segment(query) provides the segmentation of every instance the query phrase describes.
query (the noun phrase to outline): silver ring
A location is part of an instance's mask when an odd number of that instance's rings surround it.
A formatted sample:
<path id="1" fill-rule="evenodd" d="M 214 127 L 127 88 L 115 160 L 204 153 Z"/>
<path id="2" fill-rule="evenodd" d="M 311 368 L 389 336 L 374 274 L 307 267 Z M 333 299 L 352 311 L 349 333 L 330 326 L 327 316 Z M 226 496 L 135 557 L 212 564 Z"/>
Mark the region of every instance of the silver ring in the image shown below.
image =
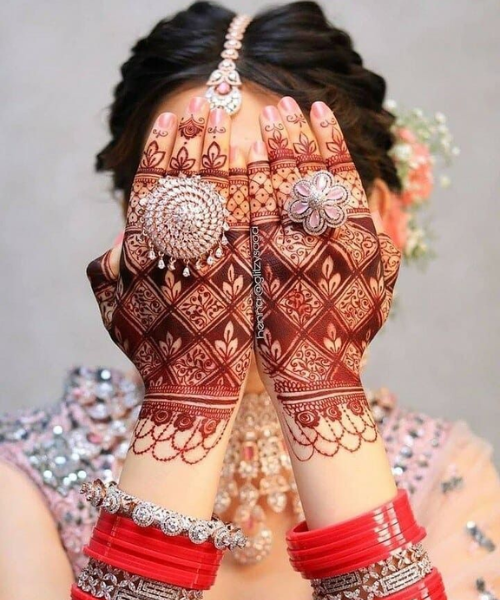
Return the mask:
<path id="1" fill-rule="evenodd" d="M 347 218 L 345 206 L 349 199 L 349 191 L 345 186 L 336 182 L 332 174 L 324 169 L 297 181 L 293 186 L 290 200 L 285 209 L 290 219 L 295 222 L 301 222 L 307 234 L 320 235 L 328 228 L 337 228 L 343 225 Z"/>
<path id="2" fill-rule="evenodd" d="M 168 268 L 173 270 L 177 259 L 184 261 L 183 276 L 190 276 L 190 264 L 193 260 L 197 269 L 202 268 L 202 258 L 210 265 L 223 256 L 223 246 L 227 244 L 227 239 L 224 234 L 229 228 L 226 219 L 229 213 L 225 207 L 225 200 L 212 183 L 202 179 L 199 175 L 180 177 L 167 176 L 159 180 L 154 190 L 139 201 L 144 210 L 142 217 L 143 232 L 149 247 L 149 259 L 157 259 L 159 268 L 165 268 L 165 256 L 169 257 Z"/>

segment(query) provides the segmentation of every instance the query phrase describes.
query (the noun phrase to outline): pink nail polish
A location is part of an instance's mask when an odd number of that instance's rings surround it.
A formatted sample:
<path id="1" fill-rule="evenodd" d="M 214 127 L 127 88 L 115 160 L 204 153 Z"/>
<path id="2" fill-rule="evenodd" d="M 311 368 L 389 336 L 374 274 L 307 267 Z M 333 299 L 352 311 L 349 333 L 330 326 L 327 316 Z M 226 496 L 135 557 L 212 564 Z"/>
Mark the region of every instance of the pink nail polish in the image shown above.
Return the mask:
<path id="1" fill-rule="evenodd" d="M 320 101 L 317 101 L 312 104 L 311 111 L 312 115 L 317 118 L 322 118 L 326 117 L 330 109 L 329 108 L 324 102 Z"/>
<path id="2" fill-rule="evenodd" d="M 207 102 L 206 98 L 202 97 L 193 97 L 190 101 L 188 105 L 188 110 L 193 113 L 201 111 L 203 109 Z"/>
<path id="3" fill-rule="evenodd" d="M 276 107 L 272 105 L 268 105 L 270 106 L 266 106 L 263 110 L 262 113 L 266 120 L 274 122 L 280 120 L 280 116 L 278 111 Z"/>
<path id="4" fill-rule="evenodd" d="M 221 108 L 217 108 L 213 110 L 212 110 L 210 114 L 210 118 L 209 120 L 211 125 L 216 126 L 220 125 L 221 123 L 225 118 L 226 114 L 227 114 L 225 110 Z"/>
<path id="5" fill-rule="evenodd" d="M 287 96 L 287 97 L 282 98 L 279 103 L 280 106 L 287 112 L 295 112 L 300 111 L 300 108 L 296 101 L 291 97 Z"/>
<path id="6" fill-rule="evenodd" d="M 174 122 L 175 116 L 173 113 L 163 113 L 158 117 L 157 122 L 158 126 L 163 129 L 168 129 L 172 127 Z"/>

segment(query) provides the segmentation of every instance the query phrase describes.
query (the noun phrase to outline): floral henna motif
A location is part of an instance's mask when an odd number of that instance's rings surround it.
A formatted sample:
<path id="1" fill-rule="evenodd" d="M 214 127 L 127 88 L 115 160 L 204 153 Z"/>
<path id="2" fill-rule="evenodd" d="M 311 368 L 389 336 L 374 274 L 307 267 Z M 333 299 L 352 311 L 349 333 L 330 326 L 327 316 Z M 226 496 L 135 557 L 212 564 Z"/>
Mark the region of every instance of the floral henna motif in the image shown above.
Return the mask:
<path id="1" fill-rule="evenodd" d="M 201 461 L 222 437 L 235 406 L 250 363 L 253 321 L 251 310 L 251 266 L 249 250 L 248 206 L 240 194 L 240 185 L 246 197 L 249 180 L 243 170 L 221 171 L 228 160 L 216 142 L 210 146 L 207 159 L 220 176 L 218 184 L 231 189 L 228 206 L 242 206 L 240 213 L 227 217 L 232 227 L 227 233 L 228 249 L 220 259 L 189 278 L 183 277 L 179 270 L 160 270 L 149 256 L 142 236 L 140 199 L 153 190 L 164 171 L 165 157 L 161 158 L 163 137 L 148 144 L 134 183 L 130 200 L 118 280 L 109 269 L 109 253 L 90 263 L 88 273 L 105 325 L 114 341 L 134 363 L 144 381 L 145 398 L 131 444 L 131 452 L 149 455 L 160 461 L 181 460 L 189 464 Z M 183 146 L 171 162 L 176 168 L 187 164 L 187 149 Z"/>
<path id="2" fill-rule="evenodd" d="M 277 154 L 272 155 L 268 148 L 271 164 L 261 161 L 248 166 L 253 226 L 258 228 L 263 280 L 262 291 L 264 332 L 255 338 L 263 369 L 272 382 L 291 449 L 299 460 L 307 460 L 316 454 L 332 457 L 340 451 L 356 452 L 364 442 L 374 442 L 378 435 L 360 380 L 360 363 L 366 349 L 387 318 L 401 256 L 387 238 L 378 236 L 369 212 L 366 196 L 338 126 L 329 122 L 324 125 L 332 128 L 330 159 L 322 159 L 322 169 L 328 168 L 333 177 L 332 186 L 347 191 L 347 197 L 336 198 L 347 218 L 341 226 L 320 235 L 307 235 L 302 225 L 279 220 L 274 213 L 265 211 L 271 195 L 279 206 L 287 206 L 286 190 L 291 190 L 300 178 L 298 163 L 283 169 Z M 282 131 L 269 125 L 268 131 Z M 268 147 L 274 143 L 270 137 Z"/>
<path id="3" fill-rule="evenodd" d="M 176 174 L 180 172 L 188 173 L 194 167 L 195 163 L 195 159 L 189 157 L 189 153 L 186 147 L 181 147 L 175 156 L 172 157 L 170 163 L 170 169 L 169 173 Z"/>
<path id="4" fill-rule="evenodd" d="M 353 163 L 344 137 L 334 117 L 333 119 L 322 121 L 319 125 L 324 129 L 330 129 L 330 138 L 326 145 L 327 148 L 331 155 L 326 161 L 329 168 L 332 172 L 351 171 L 355 171 L 355 167 Z"/>
<path id="5" fill-rule="evenodd" d="M 140 163 L 138 173 L 147 173 L 160 176 L 163 174 L 163 170 L 158 168 L 165 157 L 165 152 L 160 150 L 158 143 L 155 141 L 151 141 L 144 152 Z"/>
<path id="6" fill-rule="evenodd" d="M 179 125 L 178 131 L 180 136 L 188 140 L 195 138 L 203 132 L 205 125 L 205 120 L 202 116 L 197 120 L 192 114 L 189 118 L 183 119 Z"/>

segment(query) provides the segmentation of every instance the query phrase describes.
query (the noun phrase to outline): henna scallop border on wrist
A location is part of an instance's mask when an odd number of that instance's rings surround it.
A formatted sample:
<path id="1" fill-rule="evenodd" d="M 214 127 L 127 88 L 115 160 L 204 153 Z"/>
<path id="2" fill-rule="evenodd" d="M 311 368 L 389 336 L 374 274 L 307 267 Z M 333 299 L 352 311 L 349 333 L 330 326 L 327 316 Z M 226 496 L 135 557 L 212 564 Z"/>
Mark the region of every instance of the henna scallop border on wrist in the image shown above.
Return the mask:
<path id="1" fill-rule="evenodd" d="M 175 512 L 140 499 L 124 492 L 119 488 L 116 482 L 104 483 L 99 478 L 91 483 L 84 483 L 80 491 L 94 507 L 100 507 L 109 513 L 130 517 L 134 523 L 140 527 L 154 527 L 159 529 L 167 536 L 175 536 L 182 535 L 186 536 L 195 544 L 202 544 L 207 541 L 211 541 L 218 550 L 244 548 L 248 540 L 240 528 L 231 523 L 225 523 L 215 515 L 210 520 L 198 519 Z"/>

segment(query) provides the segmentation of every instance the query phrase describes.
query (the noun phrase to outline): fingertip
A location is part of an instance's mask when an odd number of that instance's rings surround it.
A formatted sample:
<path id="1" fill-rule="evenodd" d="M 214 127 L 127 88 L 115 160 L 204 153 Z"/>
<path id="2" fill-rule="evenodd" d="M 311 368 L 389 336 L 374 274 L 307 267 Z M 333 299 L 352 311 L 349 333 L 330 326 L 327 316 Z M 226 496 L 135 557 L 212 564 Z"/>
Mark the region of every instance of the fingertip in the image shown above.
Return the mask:
<path id="1" fill-rule="evenodd" d="M 251 146 L 249 151 L 248 162 L 250 163 L 269 159 L 268 157 L 265 143 L 261 140 L 256 140 L 258 141 L 253 142 Z"/>
<path id="2" fill-rule="evenodd" d="M 160 114 L 157 118 L 155 123 L 155 127 L 159 128 L 161 130 L 170 130 L 177 126 L 177 118 L 175 114 L 169 112 L 165 112 Z"/>
<path id="3" fill-rule="evenodd" d="M 322 101 L 317 101 L 312 104 L 311 109 L 311 119 L 323 119 L 329 116 L 332 112 L 328 105 Z"/>
<path id="4" fill-rule="evenodd" d="M 209 104 L 207 99 L 202 96 L 194 96 L 189 102 L 187 108 L 188 112 L 194 113 L 205 112 L 209 108 Z"/>

